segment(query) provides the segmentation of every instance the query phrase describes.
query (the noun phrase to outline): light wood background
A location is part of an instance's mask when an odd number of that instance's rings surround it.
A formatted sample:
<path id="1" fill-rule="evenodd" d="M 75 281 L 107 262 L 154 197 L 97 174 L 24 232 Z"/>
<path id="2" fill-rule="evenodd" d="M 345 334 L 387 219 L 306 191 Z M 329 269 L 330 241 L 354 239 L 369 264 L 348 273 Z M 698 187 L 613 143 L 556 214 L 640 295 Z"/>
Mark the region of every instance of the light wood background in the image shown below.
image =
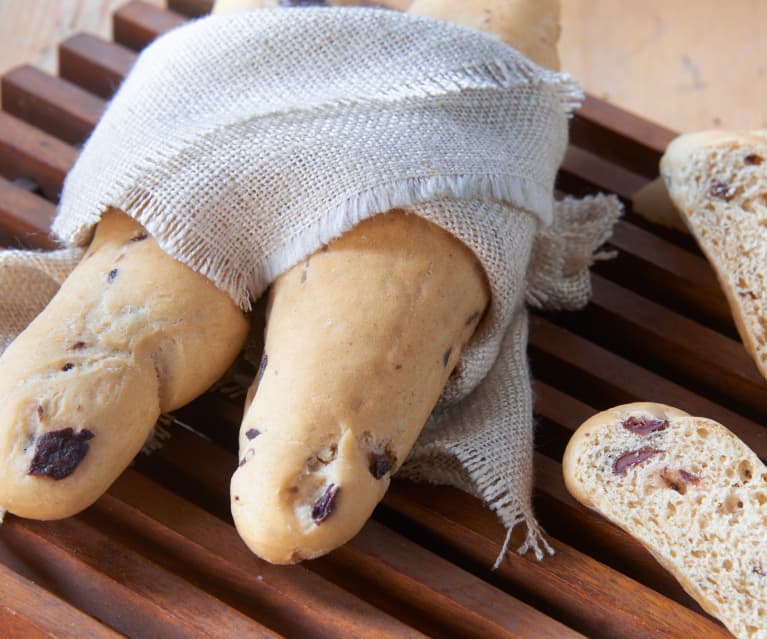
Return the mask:
<path id="1" fill-rule="evenodd" d="M 564 69 L 578 79 L 587 91 L 677 131 L 689 131 L 708 128 L 767 128 L 767 0 L 561 0 L 563 28 L 560 51 Z M 110 14 L 127 0 L 0 0 L 0 73 L 21 63 L 31 63 L 53 72 L 56 67 L 56 44 L 77 31 L 88 31 L 110 37 Z M 164 6 L 164 0 L 146 0 L 152 4 Z"/>

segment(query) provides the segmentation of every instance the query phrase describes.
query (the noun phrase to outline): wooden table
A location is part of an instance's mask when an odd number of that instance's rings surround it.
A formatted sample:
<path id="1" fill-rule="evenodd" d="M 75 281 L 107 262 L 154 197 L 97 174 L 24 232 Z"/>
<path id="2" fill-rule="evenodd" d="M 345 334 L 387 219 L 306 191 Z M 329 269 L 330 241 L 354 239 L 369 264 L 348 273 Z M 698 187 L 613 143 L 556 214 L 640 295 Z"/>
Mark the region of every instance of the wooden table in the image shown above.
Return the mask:
<path id="1" fill-rule="evenodd" d="M 35 522 L 8 516 L 0 531 L 0 637 L 185 637 L 445 637 L 606 638 L 725 639 L 731 635 L 703 612 L 634 540 L 572 500 L 562 484 L 560 458 L 570 433 L 588 416 L 611 405 L 634 400 L 662 401 L 722 421 L 765 459 L 767 455 L 765 384 L 741 345 L 713 273 L 689 237 L 653 227 L 630 214 L 631 194 L 657 175 L 658 158 L 673 133 L 591 97 L 571 122 L 571 143 L 557 182 L 560 192 L 580 195 L 601 191 L 617 193 L 630 208 L 609 242 L 619 256 L 594 267 L 593 300 L 583 312 L 532 316 L 529 349 L 536 393 L 535 506 L 557 554 L 541 562 L 511 554 L 495 573 L 490 568 L 503 543 L 505 532 L 494 515 L 475 499 L 452 489 L 396 481 L 371 520 L 354 540 L 324 558 L 291 567 L 274 567 L 253 556 L 239 539 L 229 516 L 228 479 L 235 466 L 240 403 L 220 393 L 209 393 L 176 414 L 197 432 L 173 425 L 171 438 L 156 454 L 140 458 L 95 505 L 76 517 L 58 522 Z M 3 76 L 0 135 L 0 244 L 51 247 L 48 228 L 64 176 L 77 156 L 77 147 L 96 123 L 105 103 L 144 45 L 187 17 L 133 0 L 114 15 L 114 42 L 84 34 L 60 43 L 58 77 L 26 66 Z M 177 0 L 171 4 L 180 11 L 190 8 L 189 1 Z M 511 547 L 524 539 L 518 529 Z"/>

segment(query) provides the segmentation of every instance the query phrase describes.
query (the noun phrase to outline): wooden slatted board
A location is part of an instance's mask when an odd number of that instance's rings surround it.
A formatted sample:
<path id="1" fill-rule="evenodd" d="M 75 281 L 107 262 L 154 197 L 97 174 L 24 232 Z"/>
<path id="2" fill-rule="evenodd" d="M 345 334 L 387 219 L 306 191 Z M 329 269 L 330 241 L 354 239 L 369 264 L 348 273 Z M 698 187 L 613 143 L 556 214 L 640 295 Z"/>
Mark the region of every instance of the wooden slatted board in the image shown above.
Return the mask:
<path id="1" fill-rule="evenodd" d="M 647 638 L 730 637 L 723 627 L 705 614 L 632 538 L 577 504 L 565 491 L 559 462 L 569 435 L 587 416 L 614 404 L 637 400 L 662 401 L 727 424 L 765 459 L 767 452 L 765 385 L 741 345 L 713 272 L 689 237 L 649 225 L 631 214 L 630 197 L 657 174 L 658 159 L 673 133 L 590 97 L 572 120 L 571 143 L 557 185 L 561 194 L 617 193 L 629 206 L 610 243 L 619 256 L 594 266 L 594 299 L 583 312 L 533 315 L 529 348 L 536 395 L 535 505 L 557 554 L 541 562 L 511 554 L 495 573 L 490 568 L 503 543 L 505 529 L 479 501 L 455 490 L 396 481 L 372 519 L 351 543 L 323 558 L 292 567 L 274 567 L 251 555 L 237 536 L 229 514 L 228 480 L 236 464 L 236 437 L 241 405 L 221 394 L 209 393 L 177 414 L 198 433 L 173 425 L 171 438 L 159 452 L 139 459 L 94 506 L 71 520 L 37 523 L 9 516 L 0 530 L 0 636 L 6 637 L 274 637 L 406 637 Z M 53 247 L 48 231 L 63 180 L 87 136 L 141 48 L 162 33 L 211 8 L 209 0 L 175 0 L 167 12 L 135 0 L 114 15 L 114 43 L 84 33 L 64 41 L 59 48 L 59 78 L 30 67 L 17 68 L 3 77 L 0 117 L 0 246 Z M 521 543 L 523 531 L 516 531 L 511 546 Z"/>

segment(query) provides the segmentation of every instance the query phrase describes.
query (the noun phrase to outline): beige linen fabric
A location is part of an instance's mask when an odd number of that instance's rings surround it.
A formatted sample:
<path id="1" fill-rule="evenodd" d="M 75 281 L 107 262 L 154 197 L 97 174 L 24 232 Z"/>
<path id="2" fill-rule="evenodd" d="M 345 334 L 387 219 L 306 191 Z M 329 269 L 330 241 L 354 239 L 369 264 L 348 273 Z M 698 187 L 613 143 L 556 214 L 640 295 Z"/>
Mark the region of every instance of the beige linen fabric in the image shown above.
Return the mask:
<path id="1" fill-rule="evenodd" d="M 11 342 L 45 307 L 63 282 L 79 261 L 83 253 L 82 249 L 75 247 L 47 252 L 16 250 L 0 251 L 0 326 L 0 354 L 4 351 Z"/>
<path id="2" fill-rule="evenodd" d="M 118 207 L 144 224 L 166 252 L 209 278 L 247 310 L 276 276 L 364 218 L 397 207 L 407 208 L 446 228 L 473 249 L 487 273 L 492 295 L 489 313 L 465 354 L 402 473 L 414 478 L 457 486 L 484 498 L 510 530 L 521 521 L 528 524 L 527 548 L 540 557 L 548 547 L 542 540 L 530 506 L 532 474 L 532 402 L 526 358 L 527 328 L 525 301 L 539 307 L 574 308 L 588 299 L 588 267 L 619 213 L 617 199 L 599 198 L 553 204 L 553 183 L 567 143 L 567 117 L 580 99 L 580 90 L 569 77 L 540 68 L 494 37 L 463 27 L 389 11 L 334 8 L 265 10 L 204 18 L 167 34 L 145 50 L 108 108 L 67 179 L 53 229 L 69 247 L 84 246 L 105 208 Z M 12 320 L 0 316 L 0 331 L 6 340 L 40 309 L 39 301 Z M 40 254 L 31 254 L 26 269 L 40 274 L 42 297 L 55 290 Z M 0 285 L 9 291 L 19 279 L 9 275 Z M 17 272 L 20 264 L 2 265 Z"/>

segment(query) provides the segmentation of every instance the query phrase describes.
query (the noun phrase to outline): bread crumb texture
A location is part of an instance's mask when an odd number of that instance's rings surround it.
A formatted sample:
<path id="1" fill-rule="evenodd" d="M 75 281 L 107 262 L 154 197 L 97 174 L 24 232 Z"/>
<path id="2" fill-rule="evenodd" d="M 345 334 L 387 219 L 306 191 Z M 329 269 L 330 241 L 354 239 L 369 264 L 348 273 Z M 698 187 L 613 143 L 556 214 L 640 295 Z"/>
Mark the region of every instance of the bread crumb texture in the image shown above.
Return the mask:
<path id="1" fill-rule="evenodd" d="M 576 432 L 567 450 L 564 469 L 568 487 L 577 499 L 592 507 L 642 542 L 661 564 L 670 571 L 703 608 L 721 620 L 738 639 L 767 639 L 767 469 L 757 456 L 726 428 L 710 419 L 691 416 L 658 404 L 636 404 L 613 408 L 590 419 Z"/>
<path id="2" fill-rule="evenodd" d="M 661 162 L 661 172 L 672 199 L 716 272 L 729 303 L 742 338 L 763 376 L 767 375 L 767 131 L 733 132 L 710 131 L 680 136 L 669 147 Z"/>

